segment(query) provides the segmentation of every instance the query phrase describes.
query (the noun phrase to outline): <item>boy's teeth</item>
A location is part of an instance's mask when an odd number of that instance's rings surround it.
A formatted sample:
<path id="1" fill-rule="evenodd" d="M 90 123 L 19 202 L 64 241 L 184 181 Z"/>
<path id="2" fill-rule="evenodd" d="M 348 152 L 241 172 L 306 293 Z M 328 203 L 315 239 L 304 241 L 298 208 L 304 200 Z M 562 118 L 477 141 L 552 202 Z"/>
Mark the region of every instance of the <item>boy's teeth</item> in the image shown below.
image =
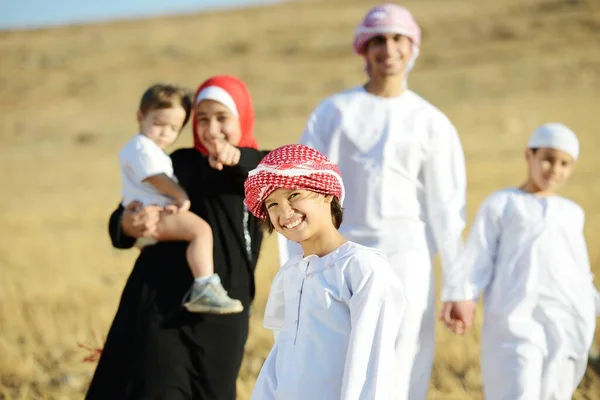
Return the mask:
<path id="1" fill-rule="evenodd" d="M 299 225 L 301 221 L 302 220 L 298 220 L 294 222 L 286 225 L 286 228 L 290 229 L 295 227 Z"/>

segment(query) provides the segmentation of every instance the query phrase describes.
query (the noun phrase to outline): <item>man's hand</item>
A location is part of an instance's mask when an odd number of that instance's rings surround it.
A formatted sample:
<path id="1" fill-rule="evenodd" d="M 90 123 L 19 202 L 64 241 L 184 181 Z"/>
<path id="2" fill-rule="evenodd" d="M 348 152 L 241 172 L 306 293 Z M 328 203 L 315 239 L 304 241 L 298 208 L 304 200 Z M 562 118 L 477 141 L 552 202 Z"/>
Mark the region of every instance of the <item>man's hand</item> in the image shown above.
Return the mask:
<path id="1" fill-rule="evenodd" d="M 223 139 L 215 139 L 212 144 L 212 150 L 209 156 L 209 163 L 211 167 L 218 170 L 222 170 L 224 166 L 234 166 L 238 164 L 240 159 L 241 153 L 239 149 Z"/>
<path id="2" fill-rule="evenodd" d="M 449 329 L 456 334 L 460 334 L 461 335 L 467 332 L 473 324 L 476 307 L 475 301 L 471 300 L 467 300 L 465 301 L 452 301 L 444 303 L 440 315 L 440 319 L 445 325 Z"/>

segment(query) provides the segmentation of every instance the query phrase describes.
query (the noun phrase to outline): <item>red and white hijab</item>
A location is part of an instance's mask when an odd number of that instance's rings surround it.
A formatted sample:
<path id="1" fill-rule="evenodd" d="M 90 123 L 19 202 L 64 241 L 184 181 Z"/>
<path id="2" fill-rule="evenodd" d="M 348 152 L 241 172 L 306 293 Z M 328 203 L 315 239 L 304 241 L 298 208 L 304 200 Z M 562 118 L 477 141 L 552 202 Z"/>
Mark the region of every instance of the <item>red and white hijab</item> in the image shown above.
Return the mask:
<path id="1" fill-rule="evenodd" d="M 197 127 L 197 119 L 196 110 L 200 102 L 204 100 L 213 100 L 222 104 L 228 108 L 235 117 L 239 119 L 242 134 L 241 139 L 237 147 L 247 147 L 257 149 L 258 146 L 253 134 L 255 113 L 249 89 L 243 81 L 236 77 L 228 75 L 217 75 L 208 79 L 199 86 L 194 96 L 193 128 L 194 138 L 194 147 L 203 154 L 208 154 L 208 150 L 202 144 L 198 136 Z"/>
<path id="2" fill-rule="evenodd" d="M 263 207 L 264 202 L 271 193 L 280 188 L 307 190 L 326 195 L 336 196 L 342 205 L 344 196 L 344 188 L 342 178 L 338 166 L 333 163 L 322 154 L 316 150 L 307 146 L 296 144 L 290 144 L 275 149 L 266 155 L 255 169 L 250 171 L 244 185 L 245 189 L 245 201 L 249 211 L 259 219 L 264 220 L 267 216 Z"/>

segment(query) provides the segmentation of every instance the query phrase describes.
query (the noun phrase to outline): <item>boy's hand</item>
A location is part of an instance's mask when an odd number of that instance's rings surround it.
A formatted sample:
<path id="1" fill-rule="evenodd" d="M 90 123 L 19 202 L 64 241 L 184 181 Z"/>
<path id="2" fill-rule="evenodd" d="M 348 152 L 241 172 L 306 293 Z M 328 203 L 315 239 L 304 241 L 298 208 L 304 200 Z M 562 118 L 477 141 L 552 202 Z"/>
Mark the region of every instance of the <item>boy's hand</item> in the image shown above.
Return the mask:
<path id="1" fill-rule="evenodd" d="M 241 153 L 239 149 L 223 139 L 215 139 L 213 143 L 213 150 L 209 156 L 209 163 L 211 167 L 218 170 L 222 170 L 224 166 L 234 166 L 238 164 L 240 159 Z"/>
<path id="2" fill-rule="evenodd" d="M 467 300 L 465 301 L 457 301 L 445 302 L 440 313 L 440 319 L 445 325 L 449 329 L 456 334 L 460 334 L 461 335 L 467 332 L 473 324 L 476 307 L 475 301 L 471 300 Z"/>

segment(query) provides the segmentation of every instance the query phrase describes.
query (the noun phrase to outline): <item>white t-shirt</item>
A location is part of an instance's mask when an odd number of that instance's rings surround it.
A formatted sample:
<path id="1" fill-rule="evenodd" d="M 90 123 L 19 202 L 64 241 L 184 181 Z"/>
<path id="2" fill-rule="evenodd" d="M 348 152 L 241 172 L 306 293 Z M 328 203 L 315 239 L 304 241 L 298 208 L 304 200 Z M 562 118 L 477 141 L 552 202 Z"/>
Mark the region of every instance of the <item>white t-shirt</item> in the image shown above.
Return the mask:
<path id="1" fill-rule="evenodd" d="M 171 203 L 172 199 L 160 193 L 149 183 L 143 182 L 146 178 L 163 173 L 177 182 L 173 169 L 172 161 L 169 155 L 150 139 L 142 134 L 137 134 L 123 147 L 119 154 L 119 160 L 122 179 L 122 204 L 125 206 L 133 201 L 138 201 L 146 205 L 150 204 L 164 206 Z"/>

